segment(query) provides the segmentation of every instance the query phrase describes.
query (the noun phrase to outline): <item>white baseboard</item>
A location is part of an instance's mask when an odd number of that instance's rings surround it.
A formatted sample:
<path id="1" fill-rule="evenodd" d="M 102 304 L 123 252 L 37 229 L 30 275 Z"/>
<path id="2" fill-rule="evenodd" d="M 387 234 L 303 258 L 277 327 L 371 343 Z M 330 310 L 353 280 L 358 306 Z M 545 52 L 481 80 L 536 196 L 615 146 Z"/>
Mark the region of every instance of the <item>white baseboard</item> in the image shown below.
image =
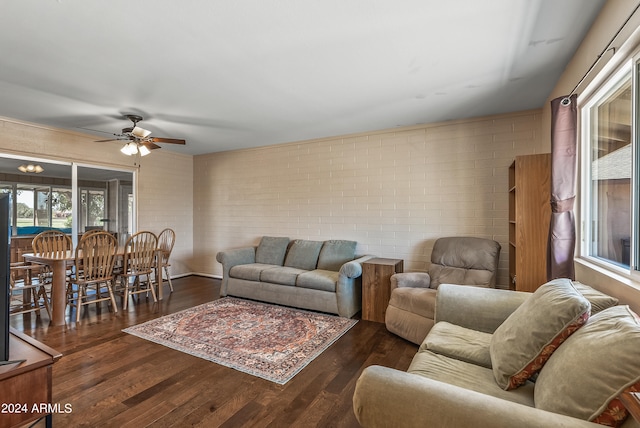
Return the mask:
<path id="1" fill-rule="evenodd" d="M 222 275 L 217 275 L 205 273 L 193 272 L 186 272 L 188 273 L 184 273 L 175 275 L 171 275 L 171 279 L 175 279 L 190 276 L 192 275 L 206 277 L 217 279 L 222 279 Z"/>

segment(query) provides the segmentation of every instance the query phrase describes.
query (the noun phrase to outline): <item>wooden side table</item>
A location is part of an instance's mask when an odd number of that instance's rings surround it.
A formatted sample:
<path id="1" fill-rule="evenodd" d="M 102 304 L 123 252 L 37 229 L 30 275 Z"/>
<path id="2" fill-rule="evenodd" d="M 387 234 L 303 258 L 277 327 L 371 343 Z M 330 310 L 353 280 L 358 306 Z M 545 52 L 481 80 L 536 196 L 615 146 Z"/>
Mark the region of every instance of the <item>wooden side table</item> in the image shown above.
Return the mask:
<path id="1" fill-rule="evenodd" d="M 52 404 L 52 365 L 61 357 L 60 353 L 24 334 L 11 328 L 9 348 L 10 360 L 25 360 L 21 363 L 0 366 L 0 391 L 2 391 L 2 401 L 3 407 L 0 414 L 0 427 L 13 427 L 22 426 L 46 416 L 46 426 L 50 428 L 52 421 L 51 410 L 47 404 Z"/>
<path id="2" fill-rule="evenodd" d="M 403 272 L 403 260 L 399 259 L 375 258 L 366 261 L 362 263 L 363 270 L 362 285 L 362 319 L 370 321 L 381 322 L 385 322 L 385 315 L 390 297 L 390 278 L 393 274 Z"/>

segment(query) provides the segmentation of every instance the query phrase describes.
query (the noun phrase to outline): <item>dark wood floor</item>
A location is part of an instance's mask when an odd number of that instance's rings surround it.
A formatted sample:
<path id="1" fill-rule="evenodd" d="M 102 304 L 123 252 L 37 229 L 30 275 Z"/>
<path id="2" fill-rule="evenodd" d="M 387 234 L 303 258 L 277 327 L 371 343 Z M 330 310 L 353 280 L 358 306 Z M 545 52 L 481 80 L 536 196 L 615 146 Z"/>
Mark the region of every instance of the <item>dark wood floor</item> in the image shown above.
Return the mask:
<path id="1" fill-rule="evenodd" d="M 147 427 L 191 426 L 214 427 L 358 427 L 352 408 L 352 397 L 356 381 L 364 367 L 374 364 L 406 369 L 417 349 L 414 345 L 389 333 L 383 324 L 361 321 L 285 385 L 280 385 L 167 348 L 122 332 L 123 328 L 216 299 L 219 295 L 220 280 L 193 276 L 174 280 L 175 293 L 170 293 L 165 283 L 165 300 L 156 304 L 143 298 L 123 313 L 112 314 L 105 306 L 98 312 L 93 304 L 78 324 L 69 321 L 66 326 L 50 327 L 46 313 L 39 319 L 31 314 L 11 317 L 11 325 L 64 354 L 53 368 L 53 402 L 72 405 L 72 413 L 53 415 L 54 427 Z"/>

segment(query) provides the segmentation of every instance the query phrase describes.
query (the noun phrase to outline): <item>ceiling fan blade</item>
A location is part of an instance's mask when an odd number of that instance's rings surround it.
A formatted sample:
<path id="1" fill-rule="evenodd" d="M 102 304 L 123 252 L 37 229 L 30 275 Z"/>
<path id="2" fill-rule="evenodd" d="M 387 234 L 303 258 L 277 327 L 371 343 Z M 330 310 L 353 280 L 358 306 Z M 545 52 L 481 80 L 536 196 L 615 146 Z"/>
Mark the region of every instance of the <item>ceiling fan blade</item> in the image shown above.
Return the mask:
<path id="1" fill-rule="evenodd" d="M 113 138 L 115 139 L 98 140 L 93 142 L 105 142 L 116 141 L 125 140 L 127 139 L 119 138 Z"/>
<path id="2" fill-rule="evenodd" d="M 179 144 L 183 145 L 186 144 L 186 141 L 182 139 L 163 138 L 159 137 L 154 137 L 150 138 L 150 142 L 161 143 Z"/>
<path id="3" fill-rule="evenodd" d="M 77 129 L 81 129 L 86 131 L 97 132 L 106 134 L 115 135 L 113 132 L 104 131 L 90 128 L 80 127 Z"/>
<path id="4" fill-rule="evenodd" d="M 151 142 L 147 142 L 142 144 L 150 150 L 157 149 L 161 148 L 162 147 L 158 145 Z"/>

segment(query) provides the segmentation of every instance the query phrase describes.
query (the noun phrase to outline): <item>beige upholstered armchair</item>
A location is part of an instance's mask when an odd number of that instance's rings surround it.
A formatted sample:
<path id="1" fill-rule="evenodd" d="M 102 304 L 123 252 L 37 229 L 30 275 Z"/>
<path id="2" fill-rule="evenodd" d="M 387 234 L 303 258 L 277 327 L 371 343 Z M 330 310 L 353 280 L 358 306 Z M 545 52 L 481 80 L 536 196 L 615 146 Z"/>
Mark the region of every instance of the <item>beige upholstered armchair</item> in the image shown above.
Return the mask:
<path id="1" fill-rule="evenodd" d="M 488 239 L 472 237 L 446 237 L 436 240 L 431 255 L 431 263 L 428 272 L 412 272 L 395 274 L 391 278 L 391 294 L 385 317 L 386 326 L 389 331 L 417 344 L 421 344 L 434 323 L 436 291 L 440 284 L 444 283 L 495 288 L 497 268 L 501 247 L 498 242 Z"/>

